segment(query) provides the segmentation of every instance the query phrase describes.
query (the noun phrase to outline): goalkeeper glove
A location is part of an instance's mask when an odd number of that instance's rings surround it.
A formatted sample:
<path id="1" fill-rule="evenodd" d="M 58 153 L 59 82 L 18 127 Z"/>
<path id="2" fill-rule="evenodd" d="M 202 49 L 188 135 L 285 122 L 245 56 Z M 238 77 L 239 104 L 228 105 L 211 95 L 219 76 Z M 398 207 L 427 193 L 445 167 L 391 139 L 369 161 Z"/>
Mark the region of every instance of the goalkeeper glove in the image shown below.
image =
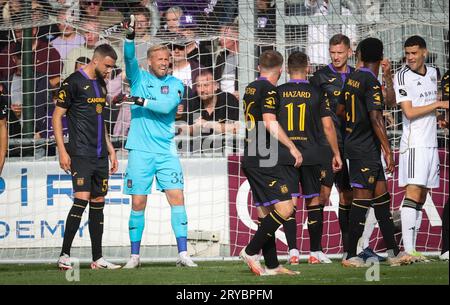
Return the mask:
<path id="1" fill-rule="evenodd" d="M 145 98 L 135 96 L 120 94 L 114 98 L 113 101 L 116 105 L 120 105 L 125 104 L 141 106 L 145 107 L 146 106 L 148 102 Z"/>
<path id="2" fill-rule="evenodd" d="M 129 19 L 125 19 L 122 23 L 122 27 L 125 29 L 126 37 L 126 38 L 130 40 L 134 40 L 135 38 L 135 16 L 133 15 L 131 15 Z"/>

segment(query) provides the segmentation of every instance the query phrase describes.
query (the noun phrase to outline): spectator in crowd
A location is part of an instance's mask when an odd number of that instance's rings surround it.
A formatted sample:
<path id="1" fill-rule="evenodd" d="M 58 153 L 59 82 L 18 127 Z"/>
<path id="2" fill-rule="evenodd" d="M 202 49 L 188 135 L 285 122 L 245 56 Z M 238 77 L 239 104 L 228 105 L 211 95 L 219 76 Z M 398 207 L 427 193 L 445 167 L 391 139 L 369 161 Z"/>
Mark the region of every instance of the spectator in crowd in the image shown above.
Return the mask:
<path id="1" fill-rule="evenodd" d="M 96 19 L 99 21 L 99 29 L 103 30 L 112 26 L 112 25 L 121 23 L 123 19 L 123 15 L 117 9 L 111 8 L 106 9 L 103 6 L 103 0 L 80 0 L 80 5 L 83 17 L 88 17 Z"/>
<path id="2" fill-rule="evenodd" d="M 151 18 L 150 17 L 151 22 L 150 29 L 150 34 L 151 36 L 155 36 L 157 32 L 160 27 L 160 13 L 156 4 L 155 1 L 149 0 L 141 0 L 138 6 L 145 7 L 149 10 Z"/>
<path id="3" fill-rule="evenodd" d="M 274 49 L 276 41 L 276 12 L 275 3 L 271 0 L 256 0 L 257 15 L 256 36 L 258 43 L 257 58 L 263 52 L 270 49 Z"/>
<path id="4" fill-rule="evenodd" d="M 328 25 L 321 24 L 319 25 L 308 25 L 308 36 L 306 52 L 310 59 L 311 64 L 320 68 L 328 64 L 328 53 L 329 55 L 328 44 L 329 36 Z M 305 0 L 305 4 L 308 14 L 314 16 L 324 16 L 328 15 L 329 0 Z M 343 25 L 343 26 L 340 32 L 350 38 L 352 49 L 355 49 L 357 38 L 355 25 Z M 342 15 L 350 15 L 352 14 L 350 10 L 344 6 L 341 6 Z"/>
<path id="5" fill-rule="evenodd" d="M 129 13 L 135 17 L 135 41 L 136 57 L 140 66 L 146 70 L 148 66 L 147 59 L 147 51 L 151 45 L 156 44 L 160 41 L 151 34 L 152 20 L 152 16 L 150 12 L 147 7 L 141 6 L 136 6 L 131 9 Z"/>
<path id="6" fill-rule="evenodd" d="M 190 134 L 197 135 L 202 134 L 203 136 L 213 134 L 236 133 L 237 127 L 236 122 L 239 122 L 239 102 L 234 95 L 220 90 L 218 84 L 214 79 L 212 71 L 205 69 L 197 76 L 195 85 L 198 97 L 191 102 L 189 106 L 188 121 L 190 128 Z"/>
<path id="7" fill-rule="evenodd" d="M 180 32 L 180 20 L 183 15 L 183 11 L 180 7 L 176 6 L 168 8 L 166 12 L 165 10 L 163 21 L 164 19 L 164 24 L 160 29 L 158 33 L 158 37 L 159 36 L 166 39 L 178 35 Z"/>
<path id="8" fill-rule="evenodd" d="M 219 82 L 221 91 L 232 93 L 239 99 L 238 88 L 237 70 L 238 64 L 238 52 L 239 50 L 238 29 L 236 25 L 227 25 L 222 27 L 220 32 L 219 45 L 224 49 L 219 54 L 217 58 L 214 73 L 214 79 Z"/>
<path id="9" fill-rule="evenodd" d="M 60 80 L 61 69 L 63 66 L 58 51 L 46 42 L 42 40 L 37 39 L 38 27 L 32 27 L 32 57 L 34 61 L 36 75 L 46 75 L 50 82 L 52 88 L 58 87 Z M 17 48 L 18 44 L 20 47 L 22 43 L 23 30 L 18 29 L 13 31 L 15 39 L 8 44 L 0 53 L 0 79 L 7 79 L 14 71 L 16 67 L 12 56 Z"/>
<path id="10" fill-rule="evenodd" d="M 58 51 L 62 60 L 65 60 L 70 51 L 85 44 L 85 40 L 83 36 L 76 32 L 73 26 L 69 25 L 74 22 L 73 18 L 66 9 L 61 9 L 58 14 L 58 24 L 57 24 L 60 34 L 58 37 L 51 41 L 51 45 Z"/>
<path id="11" fill-rule="evenodd" d="M 99 22 L 94 19 L 88 19 L 80 26 L 83 30 L 83 34 L 86 44 L 74 49 L 68 53 L 66 61 L 64 67 L 62 77 L 64 79 L 73 72 L 73 70 L 77 58 L 82 57 L 92 58 L 94 50 L 97 46 L 109 42 L 100 39 L 99 30 Z M 116 47 L 116 52 L 118 56 L 117 65 L 121 66 L 120 65 L 123 58 L 122 54 Z"/>
<path id="12" fill-rule="evenodd" d="M 195 91 L 193 86 L 193 82 L 199 74 L 201 67 L 198 61 L 194 58 L 188 58 L 187 49 L 192 43 L 191 41 L 186 41 L 186 38 L 180 37 L 172 43 L 170 47 L 171 52 L 172 64 L 172 75 L 176 77 L 181 80 L 185 86 L 189 87 Z"/>
<path id="13" fill-rule="evenodd" d="M 23 112 L 22 63 L 21 56 L 22 54 L 20 45 L 16 44 L 13 55 L 11 56 L 14 66 L 12 72 L 2 85 L 3 89 L 3 94 L 8 97 L 8 104 L 11 110 L 8 120 L 9 124 L 9 135 L 13 138 L 19 138 L 23 136 L 22 130 L 23 126 L 22 116 Z M 49 104 L 50 98 L 50 83 L 47 75 L 42 73 L 36 72 L 36 76 L 33 80 L 33 89 L 32 89 L 34 105 L 34 126 L 35 137 L 39 138 L 41 133 L 45 132 L 48 129 L 46 123 L 48 108 L 52 106 Z"/>

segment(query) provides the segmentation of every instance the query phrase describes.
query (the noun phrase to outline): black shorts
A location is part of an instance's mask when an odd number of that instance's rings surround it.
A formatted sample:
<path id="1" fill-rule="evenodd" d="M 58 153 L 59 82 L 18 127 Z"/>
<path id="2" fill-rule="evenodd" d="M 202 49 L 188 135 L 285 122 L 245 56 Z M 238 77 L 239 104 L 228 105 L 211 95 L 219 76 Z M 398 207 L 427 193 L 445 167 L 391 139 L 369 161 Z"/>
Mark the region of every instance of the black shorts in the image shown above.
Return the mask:
<path id="1" fill-rule="evenodd" d="M 76 157 L 71 157 L 71 165 L 72 183 L 74 192 L 90 192 L 92 197 L 106 196 L 108 189 L 109 167 L 109 162 L 107 157 L 102 158 L 82 157 L 74 156 Z"/>
<path id="2" fill-rule="evenodd" d="M 294 197 L 311 198 L 316 197 L 320 195 L 321 181 L 321 165 L 303 165 L 299 168 L 289 167 L 286 170 L 288 181 L 288 186 L 291 191 L 291 196 Z M 299 181 L 301 186 L 301 192 L 299 192 Z"/>
<path id="3" fill-rule="evenodd" d="M 384 181 L 386 180 L 381 160 L 366 160 L 354 159 L 349 161 L 350 184 L 354 188 L 368 189 L 374 191 L 377 181 Z"/>
<path id="4" fill-rule="evenodd" d="M 288 187 L 288 182 L 286 177 L 285 166 L 278 165 L 274 167 L 264 168 L 242 168 L 250 185 L 253 195 L 253 201 L 256 206 L 268 206 L 291 199 L 291 193 Z"/>
<path id="5" fill-rule="evenodd" d="M 334 183 L 339 191 L 351 191 L 352 189 L 351 184 L 350 186 L 349 172 L 346 161 L 344 158 L 343 150 L 340 150 L 341 158 L 343 162 L 342 168 L 338 173 L 334 173 L 332 169 L 332 159 L 333 155 L 330 154 L 329 162 L 322 164 L 321 173 L 321 184 L 331 188 Z"/>

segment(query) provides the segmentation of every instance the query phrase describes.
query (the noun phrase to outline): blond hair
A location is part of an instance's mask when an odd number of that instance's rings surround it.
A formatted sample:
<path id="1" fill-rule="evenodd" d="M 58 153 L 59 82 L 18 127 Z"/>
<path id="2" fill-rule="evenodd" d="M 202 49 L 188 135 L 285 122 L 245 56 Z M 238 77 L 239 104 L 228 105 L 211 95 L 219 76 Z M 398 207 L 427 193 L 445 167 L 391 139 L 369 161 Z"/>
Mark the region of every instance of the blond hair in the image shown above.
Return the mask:
<path id="1" fill-rule="evenodd" d="M 152 55 L 154 52 L 159 51 L 161 50 L 166 51 L 170 53 L 170 51 L 167 45 L 162 44 L 158 44 L 150 47 L 147 51 L 147 58 L 149 59 Z"/>

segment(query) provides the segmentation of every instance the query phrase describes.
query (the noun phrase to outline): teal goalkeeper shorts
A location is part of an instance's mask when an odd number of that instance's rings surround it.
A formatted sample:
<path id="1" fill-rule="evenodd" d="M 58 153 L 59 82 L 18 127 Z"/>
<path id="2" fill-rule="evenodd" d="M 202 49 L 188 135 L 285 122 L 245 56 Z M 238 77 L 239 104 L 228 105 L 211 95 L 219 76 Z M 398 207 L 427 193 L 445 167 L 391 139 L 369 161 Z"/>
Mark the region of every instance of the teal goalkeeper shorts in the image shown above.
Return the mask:
<path id="1" fill-rule="evenodd" d="M 157 190 L 161 191 L 175 189 L 183 189 L 184 186 L 183 175 L 181 164 L 177 155 L 152 153 L 134 150 L 130 150 L 128 156 L 128 164 L 124 180 L 124 193 L 128 195 L 146 195 L 151 194 L 153 181 L 156 176 L 156 183 Z"/>

